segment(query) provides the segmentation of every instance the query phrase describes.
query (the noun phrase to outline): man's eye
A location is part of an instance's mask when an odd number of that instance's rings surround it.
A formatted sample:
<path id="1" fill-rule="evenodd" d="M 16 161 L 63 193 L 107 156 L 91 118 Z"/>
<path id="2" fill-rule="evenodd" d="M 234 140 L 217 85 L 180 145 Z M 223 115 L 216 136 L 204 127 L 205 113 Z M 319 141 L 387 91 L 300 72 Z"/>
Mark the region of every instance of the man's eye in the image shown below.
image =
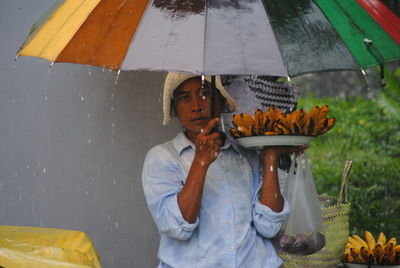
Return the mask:
<path id="1" fill-rule="evenodd" d="M 187 95 L 180 95 L 179 98 L 179 100 L 188 100 L 189 98 L 189 96 Z"/>

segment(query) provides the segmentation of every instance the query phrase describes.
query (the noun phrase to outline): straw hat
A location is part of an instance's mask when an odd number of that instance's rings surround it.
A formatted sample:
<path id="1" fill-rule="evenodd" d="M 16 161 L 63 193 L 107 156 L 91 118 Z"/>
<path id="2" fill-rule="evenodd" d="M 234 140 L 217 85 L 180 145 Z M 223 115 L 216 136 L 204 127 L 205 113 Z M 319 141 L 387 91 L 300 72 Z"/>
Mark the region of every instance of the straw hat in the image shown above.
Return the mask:
<path id="1" fill-rule="evenodd" d="M 173 93 L 177 87 L 178 87 L 185 81 L 191 78 L 195 77 L 199 77 L 199 75 L 181 73 L 169 72 L 165 80 L 163 95 L 163 112 L 164 116 L 163 125 L 167 125 L 171 119 L 171 101 L 173 98 Z M 226 99 L 229 113 L 236 111 L 236 104 L 233 98 L 227 93 L 222 85 L 221 81 L 219 76 L 216 76 L 216 87 L 220 92 L 222 96 Z M 211 76 L 205 76 L 205 80 L 211 83 Z"/>

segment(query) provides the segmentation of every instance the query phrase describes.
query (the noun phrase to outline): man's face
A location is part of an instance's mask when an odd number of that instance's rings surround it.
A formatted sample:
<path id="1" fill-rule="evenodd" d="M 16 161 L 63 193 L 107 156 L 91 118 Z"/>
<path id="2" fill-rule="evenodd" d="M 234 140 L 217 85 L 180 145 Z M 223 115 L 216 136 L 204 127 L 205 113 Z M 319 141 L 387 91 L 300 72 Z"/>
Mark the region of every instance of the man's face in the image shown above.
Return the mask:
<path id="1" fill-rule="evenodd" d="M 175 107 L 179 120 L 186 130 L 186 133 L 190 139 L 196 137 L 207 124 L 211 120 L 210 105 L 211 102 L 210 85 L 207 81 L 203 89 L 201 86 L 201 80 L 198 78 L 193 78 L 184 82 L 174 93 Z M 219 112 L 219 103 L 217 100 L 215 108 Z M 220 113 L 216 112 L 218 118 Z"/>

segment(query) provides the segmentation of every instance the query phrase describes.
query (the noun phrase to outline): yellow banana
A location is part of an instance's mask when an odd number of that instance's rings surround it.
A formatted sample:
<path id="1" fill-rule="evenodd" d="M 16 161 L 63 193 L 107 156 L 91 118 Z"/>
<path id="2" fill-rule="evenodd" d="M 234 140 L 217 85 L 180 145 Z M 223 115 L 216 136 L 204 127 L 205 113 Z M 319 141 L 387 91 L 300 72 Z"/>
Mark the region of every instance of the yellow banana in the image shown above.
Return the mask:
<path id="1" fill-rule="evenodd" d="M 252 136 L 252 128 L 250 128 L 250 129 L 244 126 L 240 126 L 239 125 L 238 130 L 242 135 L 247 137 Z"/>
<path id="2" fill-rule="evenodd" d="M 360 250 L 362 246 L 358 241 L 353 238 L 354 237 L 349 236 L 348 239 L 348 243 L 349 243 L 354 247 L 352 247 L 358 255 L 359 253 L 360 255 Z"/>
<path id="3" fill-rule="evenodd" d="M 308 136 L 312 135 L 315 125 L 315 122 L 312 117 L 308 118 L 302 129 L 302 133 L 305 135 L 309 135 Z"/>
<path id="4" fill-rule="evenodd" d="M 258 109 L 255 112 L 254 116 L 255 124 L 255 131 L 257 134 L 258 135 L 262 135 L 265 130 L 266 116 L 262 110 Z"/>
<path id="5" fill-rule="evenodd" d="M 266 136 L 271 135 L 278 135 L 278 132 L 274 131 L 267 131 L 263 133 L 265 134 L 263 135 L 268 135 Z"/>
<path id="6" fill-rule="evenodd" d="M 381 231 L 378 237 L 376 245 L 377 243 L 377 245 L 381 245 L 383 250 L 385 247 L 387 238 L 386 237 L 384 233 L 382 232 Z"/>
<path id="7" fill-rule="evenodd" d="M 242 121 L 245 127 L 251 129 L 249 128 L 254 127 L 255 123 L 255 121 L 253 117 L 254 116 L 249 115 L 245 113 L 241 113 L 240 115 L 242 119 Z"/>
<path id="8" fill-rule="evenodd" d="M 320 131 L 318 135 L 321 135 L 327 132 L 328 131 L 334 126 L 335 122 L 335 118 L 329 118 L 327 124 L 327 126 L 323 129 Z"/>
<path id="9" fill-rule="evenodd" d="M 290 126 L 291 133 L 295 135 L 301 135 L 302 133 L 302 129 L 300 125 L 299 126 L 299 122 L 292 122 Z"/>
<path id="10" fill-rule="evenodd" d="M 320 120 L 326 117 L 329 109 L 328 105 L 325 105 L 321 107 L 319 111 L 318 118 L 318 120 Z"/>
<path id="11" fill-rule="evenodd" d="M 232 128 L 231 127 L 230 132 L 232 135 L 233 136 L 236 138 L 238 138 L 242 137 L 241 131 L 240 133 L 237 128 Z"/>
<path id="12" fill-rule="evenodd" d="M 376 243 L 378 244 L 375 247 L 373 254 L 375 261 L 376 264 L 380 264 L 384 254 L 383 249 L 381 245 L 381 244 Z"/>
<path id="13" fill-rule="evenodd" d="M 286 128 L 286 127 L 279 123 L 276 123 L 274 129 L 274 131 L 278 132 L 278 134 L 281 134 L 286 135 L 290 134 L 290 130 Z"/>
<path id="14" fill-rule="evenodd" d="M 396 238 L 394 237 L 392 237 L 386 244 L 385 249 L 385 253 L 389 255 L 393 249 L 397 244 Z"/>
<path id="15" fill-rule="evenodd" d="M 353 238 L 362 246 L 360 247 L 365 247 L 367 249 L 369 248 L 367 243 L 360 237 L 356 234 L 353 234 L 352 237 Z"/>
<path id="16" fill-rule="evenodd" d="M 303 124 L 306 124 L 309 119 L 309 118 L 313 118 L 313 119 L 315 122 L 317 118 L 318 120 L 318 117 L 320 110 L 319 106 L 314 106 L 309 113 L 304 116 L 303 120 Z"/>
<path id="17" fill-rule="evenodd" d="M 365 231 L 364 236 L 366 241 L 368 245 L 368 247 L 370 250 L 374 250 L 376 243 L 374 236 L 369 231 Z"/>

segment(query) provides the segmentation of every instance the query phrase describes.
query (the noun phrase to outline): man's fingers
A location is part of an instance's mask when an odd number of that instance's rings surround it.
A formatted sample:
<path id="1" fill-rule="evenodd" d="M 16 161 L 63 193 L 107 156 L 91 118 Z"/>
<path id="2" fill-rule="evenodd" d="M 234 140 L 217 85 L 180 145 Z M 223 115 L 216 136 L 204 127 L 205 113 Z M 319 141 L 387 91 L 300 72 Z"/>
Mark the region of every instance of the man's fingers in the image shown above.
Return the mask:
<path id="1" fill-rule="evenodd" d="M 200 134 L 201 135 L 208 135 L 217 124 L 219 122 L 219 118 L 215 118 L 211 120 L 210 120 L 206 126 Z"/>
<path id="2" fill-rule="evenodd" d="M 207 136 L 208 139 L 213 140 L 221 140 L 221 138 L 222 138 L 220 133 L 218 132 L 214 132 Z"/>

